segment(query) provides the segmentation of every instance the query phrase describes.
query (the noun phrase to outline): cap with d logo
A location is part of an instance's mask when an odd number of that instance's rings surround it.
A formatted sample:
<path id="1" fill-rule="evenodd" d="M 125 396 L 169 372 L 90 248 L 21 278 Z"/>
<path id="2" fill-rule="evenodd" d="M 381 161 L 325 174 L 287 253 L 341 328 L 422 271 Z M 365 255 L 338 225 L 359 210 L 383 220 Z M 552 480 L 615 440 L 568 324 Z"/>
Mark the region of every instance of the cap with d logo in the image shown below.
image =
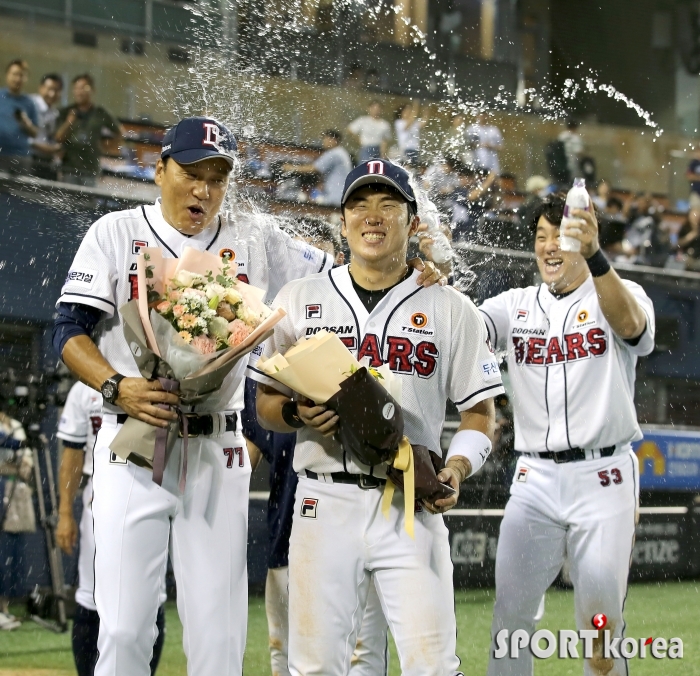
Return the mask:
<path id="1" fill-rule="evenodd" d="M 231 131 L 224 125 L 213 118 L 207 117 L 191 117 L 182 120 L 168 131 L 165 135 L 161 152 L 161 159 L 171 157 L 180 164 L 192 164 L 213 157 L 223 157 L 232 167 L 234 163 L 234 154 L 237 149 L 236 139 Z"/>
<path id="2" fill-rule="evenodd" d="M 373 159 L 359 165 L 347 175 L 345 182 L 341 204 L 345 204 L 351 194 L 357 189 L 366 185 L 379 184 L 385 184 L 397 190 L 409 203 L 415 207 L 416 199 L 413 189 L 410 184 L 408 172 L 401 167 L 387 160 Z"/>

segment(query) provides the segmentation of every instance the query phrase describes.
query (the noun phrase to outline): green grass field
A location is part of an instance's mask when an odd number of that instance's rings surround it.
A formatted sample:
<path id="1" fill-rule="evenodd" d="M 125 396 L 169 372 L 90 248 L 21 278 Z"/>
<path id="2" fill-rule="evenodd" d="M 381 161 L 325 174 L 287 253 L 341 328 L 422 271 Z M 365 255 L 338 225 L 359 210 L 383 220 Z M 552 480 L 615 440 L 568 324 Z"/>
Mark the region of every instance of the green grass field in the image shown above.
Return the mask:
<path id="1" fill-rule="evenodd" d="M 630 672 L 635 675 L 664 676 L 669 675 L 700 676 L 700 581 L 678 583 L 640 584 L 631 586 L 627 601 L 627 636 L 636 637 L 661 636 L 666 638 L 679 637 L 684 641 L 684 659 L 659 661 L 650 659 L 632 661 Z M 69 634 L 57 635 L 40 628 L 30 621 L 14 632 L 0 632 L 0 676 L 67 676 L 74 673 Z M 466 676 L 485 674 L 493 598 L 493 590 L 476 590 L 457 593 L 458 649 Z M 270 671 L 267 647 L 267 630 L 263 598 L 251 597 L 245 672 L 248 676 L 269 675 Z M 181 645 L 182 633 L 174 604 L 169 603 L 167 610 L 167 630 L 165 648 L 158 672 L 159 676 L 186 676 L 185 660 Z M 568 591 L 550 590 L 547 595 L 545 616 L 540 626 L 554 631 L 560 628 L 573 628 L 573 594 Z M 535 672 L 539 676 L 557 676 L 582 673 L 582 663 L 575 660 L 563 661 L 552 658 L 537 662 Z M 392 649 L 391 675 L 396 676 L 400 673 L 396 656 Z"/>

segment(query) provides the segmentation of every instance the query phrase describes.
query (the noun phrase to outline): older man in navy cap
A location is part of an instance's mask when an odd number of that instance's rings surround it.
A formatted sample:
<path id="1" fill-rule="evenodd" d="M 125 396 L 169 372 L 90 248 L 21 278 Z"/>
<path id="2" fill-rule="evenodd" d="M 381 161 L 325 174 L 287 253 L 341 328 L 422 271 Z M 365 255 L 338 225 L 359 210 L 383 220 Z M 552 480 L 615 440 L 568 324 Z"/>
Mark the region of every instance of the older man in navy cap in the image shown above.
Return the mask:
<path id="1" fill-rule="evenodd" d="M 178 418 L 171 407 L 179 404 L 178 396 L 141 377 L 123 333 L 118 308 L 137 295 L 136 258 L 142 247 L 160 247 L 165 258 L 181 257 L 185 246 L 211 252 L 238 264 L 238 277 L 275 294 L 288 281 L 332 268 L 332 257 L 292 238 L 273 225 L 221 211 L 234 162 L 235 138 L 225 126 L 213 118 L 195 117 L 182 120 L 166 134 L 155 177 L 162 194 L 155 204 L 107 214 L 92 225 L 81 243 L 57 303 L 58 316 L 54 328 L 54 346 L 74 375 L 103 395 L 103 422 L 94 446 L 93 507 L 95 546 L 95 601 L 100 620 L 96 676 L 147 676 L 155 637 L 159 595 L 170 551 L 178 589 L 177 597 L 189 674 L 200 676 L 241 675 L 247 623 L 246 541 L 250 465 L 239 414 L 243 407 L 242 386 L 224 410 L 198 410 L 189 414 L 189 467 L 186 494 L 177 489 L 182 450 L 178 442 L 167 461 L 162 486 L 153 483 L 150 469 L 116 457 L 108 447 L 129 415 L 159 428 Z"/>

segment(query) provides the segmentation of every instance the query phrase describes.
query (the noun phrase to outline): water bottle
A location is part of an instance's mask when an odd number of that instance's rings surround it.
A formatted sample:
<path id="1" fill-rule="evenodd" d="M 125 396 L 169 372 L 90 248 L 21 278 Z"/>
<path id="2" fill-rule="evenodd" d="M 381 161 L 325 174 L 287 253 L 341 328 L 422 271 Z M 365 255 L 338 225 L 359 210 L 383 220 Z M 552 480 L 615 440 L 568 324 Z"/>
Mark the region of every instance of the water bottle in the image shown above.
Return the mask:
<path id="1" fill-rule="evenodd" d="M 577 224 L 580 220 L 569 216 L 573 209 L 589 210 L 590 199 L 585 186 L 585 179 L 581 178 L 575 178 L 573 187 L 567 194 L 561 226 L 562 230 L 566 224 Z M 572 237 L 560 235 L 560 250 L 570 252 L 580 252 L 581 244 L 580 240 Z"/>
<path id="2" fill-rule="evenodd" d="M 437 209 L 432 204 L 427 207 L 423 207 L 420 220 L 428 226 L 426 234 L 432 239 L 431 254 L 433 262 L 439 265 L 447 262 L 451 260 L 454 253 L 449 241 L 440 227 L 440 217 Z"/>

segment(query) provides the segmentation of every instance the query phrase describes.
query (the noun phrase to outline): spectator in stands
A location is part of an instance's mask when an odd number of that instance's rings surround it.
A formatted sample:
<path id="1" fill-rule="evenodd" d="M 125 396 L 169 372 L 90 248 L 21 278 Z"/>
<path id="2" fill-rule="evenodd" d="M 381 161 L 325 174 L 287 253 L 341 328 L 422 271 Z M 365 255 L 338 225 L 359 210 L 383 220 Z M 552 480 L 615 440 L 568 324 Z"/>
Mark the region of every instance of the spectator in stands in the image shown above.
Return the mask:
<path id="1" fill-rule="evenodd" d="M 598 218 L 600 230 L 599 239 L 600 245 L 607 257 L 611 260 L 625 260 L 626 256 L 626 252 L 624 247 L 625 233 L 627 226 L 627 220 L 624 213 L 624 206 L 621 200 L 615 197 L 609 197 L 604 209 Z"/>
<path id="2" fill-rule="evenodd" d="M 427 169 L 421 178 L 421 186 L 427 191 L 430 198 L 441 212 L 445 212 L 450 208 L 448 203 L 451 199 L 452 194 L 459 184 L 459 177 L 455 167 L 463 166 L 464 164 L 454 157 L 447 155 L 443 157 L 439 155 Z"/>
<path id="3" fill-rule="evenodd" d="M 671 250 L 670 238 L 668 232 L 660 227 L 659 212 L 649 193 L 639 193 L 631 209 L 630 223 L 627 229 L 623 245 L 625 252 L 631 254 L 635 263 L 660 267 L 665 265 Z"/>
<path id="4" fill-rule="evenodd" d="M 503 138 L 500 130 L 494 125 L 490 123 L 488 115 L 485 110 L 477 115 L 476 122 L 468 127 L 466 130 L 467 139 L 473 138 L 476 140 L 475 159 L 477 167 L 485 169 L 488 172 L 494 172 L 497 176 L 500 175 L 500 170 L 499 152 L 502 148 Z"/>
<path id="5" fill-rule="evenodd" d="M 678 235 L 678 250 L 684 256 L 686 269 L 697 271 L 700 267 L 700 208 L 693 208 L 689 210 L 685 223 L 682 225 Z"/>
<path id="6" fill-rule="evenodd" d="M 322 136 L 322 144 L 325 152 L 312 163 L 299 165 L 287 163 L 282 166 L 283 171 L 318 174 L 323 179 L 323 190 L 315 200 L 320 203 L 331 206 L 340 207 L 345 178 L 352 169 L 352 163 L 349 153 L 341 144 L 342 136 L 338 130 L 331 129 L 324 132 Z"/>
<path id="7" fill-rule="evenodd" d="M 451 122 L 451 128 L 444 144 L 444 153 L 446 157 L 455 159 L 466 165 L 476 166 L 477 162 L 476 157 L 476 150 L 478 142 L 478 137 L 472 134 L 467 135 L 467 130 L 466 119 L 463 113 L 459 112 L 453 115 Z"/>
<path id="8" fill-rule="evenodd" d="M 345 82 L 345 88 L 360 89 L 364 88 L 365 78 L 364 70 L 360 64 L 355 63 L 350 66 Z"/>
<path id="9" fill-rule="evenodd" d="M 395 133 L 397 140 L 401 159 L 409 165 L 414 167 L 418 165 L 420 161 L 420 136 L 422 128 L 426 125 L 426 121 L 420 118 L 420 103 L 417 99 L 411 103 L 403 104 L 397 111 L 395 122 Z"/>
<path id="10" fill-rule="evenodd" d="M 610 197 L 610 185 L 605 179 L 601 179 L 597 184 L 594 193 L 591 198 L 597 208 L 602 211 L 606 210 L 607 205 Z"/>
<path id="11" fill-rule="evenodd" d="M 360 146 L 357 158 L 358 165 L 374 158 L 386 158 L 387 145 L 392 137 L 391 128 L 388 122 L 381 117 L 382 107 L 380 101 L 374 100 L 369 104 L 368 114 L 357 118 L 347 128 L 348 132 L 358 140 Z"/>
<path id="12" fill-rule="evenodd" d="M 32 173 L 38 177 L 50 180 L 57 180 L 57 170 L 54 164 L 54 159 L 62 147 L 54 140 L 59 112 L 56 105 L 61 95 L 63 87 L 63 81 L 61 76 L 55 73 L 50 73 L 43 76 L 37 93 L 30 95 L 37 112 L 38 124 L 37 123 L 38 133 L 31 141 L 33 160 Z"/>
<path id="13" fill-rule="evenodd" d="M 5 75 L 6 87 L 0 90 L 0 170 L 8 171 L 16 173 L 28 171 L 30 164 L 30 139 L 38 134 L 37 125 L 38 120 L 35 107 L 30 97 L 22 93 L 22 89 L 26 82 L 28 75 L 28 65 L 24 60 L 15 59 L 8 64 Z"/>
<path id="14" fill-rule="evenodd" d="M 454 241 L 464 241 L 472 238 L 476 233 L 481 218 L 489 207 L 498 176 L 496 172 L 487 170 L 483 168 L 476 169 L 473 167 L 461 164 L 454 167 L 458 171 L 459 181 L 458 186 L 451 195 L 452 216 L 451 225 Z"/>
<path id="15" fill-rule="evenodd" d="M 690 182 L 689 207 L 693 209 L 700 207 L 700 145 L 697 145 L 694 150 L 686 173 L 686 177 Z"/>
<path id="16" fill-rule="evenodd" d="M 623 223 L 627 223 L 627 218 L 625 210 L 625 206 L 619 198 L 613 196 L 608 198 L 604 210 L 604 212 L 608 219 Z"/>
<path id="17" fill-rule="evenodd" d="M 378 69 L 371 68 L 367 71 L 365 81 L 365 88 L 369 90 L 376 90 L 380 89 L 381 85 L 380 77 Z"/>
<path id="18" fill-rule="evenodd" d="M 532 219 L 531 217 L 534 212 L 542 203 L 547 194 L 550 183 L 544 176 L 538 175 L 534 175 L 526 180 L 526 195 L 525 199 L 518 209 L 520 223 L 529 228 L 529 224 Z"/>
<path id="19" fill-rule="evenodd" d="M 568 183 L 572 183 L 573 179 L 580 175 L 580 170 L 579 159 L 584 149 L 583 141 L 577 131 L 579 127 L 579 123 L 574 119 L 569 119 L 566 125 L 566 130 L 559 134 L 558 139 L 563 143 L 567 159 L 567 164 L 569 175 L 569 179 Z"/>
<path id="20" fill-rule="evenodd" d="M 296 239 L 303 241 L 321 250 L 334 256 L 335 265 L 343 265 L 345 259 L 339 234 L 338 229 L 325 219 L 318 217 L 305 215 L 294 219 L 294 232 L 292 233 Z"/>
<path id="21" fill-rule="evenodd" d="M 56 141 L 63 144 L 64 152 L 62 167 L 62 181 L 83 186 L 95 186 L 100 172 L 100 158 L 102 151 L 102 129 L 106 129 L 117 137 L 123 137 L 123 131 L 117 120 L 101 106 L 95 104 L 93 99 L 95 88 L 93 77 L 87 73 L 76 76 L 72 81 L 74 102 L 60 111 L 57 123 L 58 127 L 55 137 Z"/>

